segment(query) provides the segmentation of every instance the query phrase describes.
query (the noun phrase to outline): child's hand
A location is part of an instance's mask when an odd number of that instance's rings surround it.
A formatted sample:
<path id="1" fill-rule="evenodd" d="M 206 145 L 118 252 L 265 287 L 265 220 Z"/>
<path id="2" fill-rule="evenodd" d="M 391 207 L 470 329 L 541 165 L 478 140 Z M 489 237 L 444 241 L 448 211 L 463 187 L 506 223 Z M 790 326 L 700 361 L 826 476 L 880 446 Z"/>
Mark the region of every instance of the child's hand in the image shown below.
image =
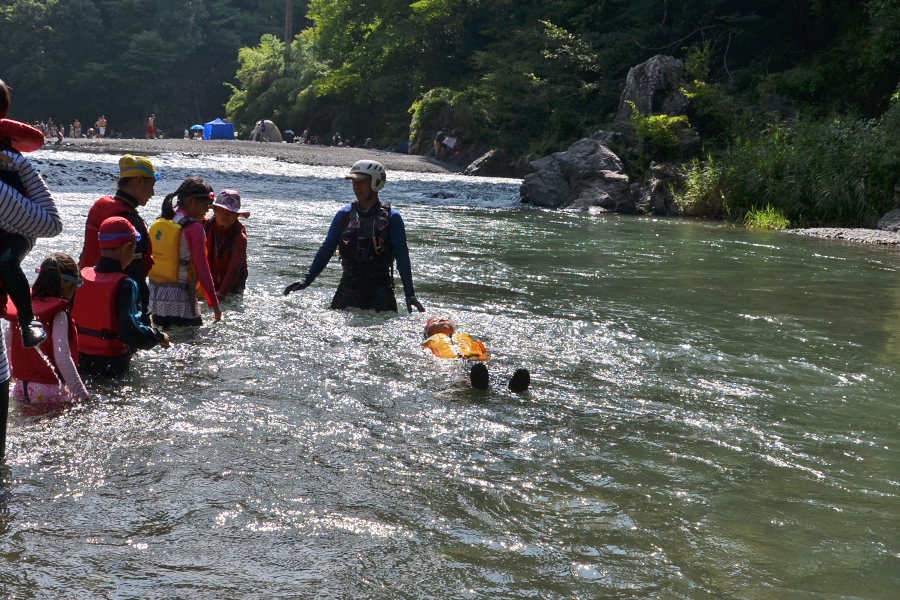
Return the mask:
<path id="1" fill-rule="evenodd" d="M 8 164 L 11 164 L 13 161 L 11 157 L 7 154 L 4 152 L 0 152 L 0 162 Z"/>
<path id="2" fill-rule="evenodd" d="M 164 332 L 161 332 L 162 338 L 163 339 L 159 342 L 159 346 L 164 349 L 168 349 L 171 347 L 168 334 Z"/>
<path id="3" fill-rule="evenodd" d="M 222 316 L 222 314 L 221 310 L 218 306 L 214 306 L 213 309 L 215 320 L 217 321 L 221 320 Z"/>

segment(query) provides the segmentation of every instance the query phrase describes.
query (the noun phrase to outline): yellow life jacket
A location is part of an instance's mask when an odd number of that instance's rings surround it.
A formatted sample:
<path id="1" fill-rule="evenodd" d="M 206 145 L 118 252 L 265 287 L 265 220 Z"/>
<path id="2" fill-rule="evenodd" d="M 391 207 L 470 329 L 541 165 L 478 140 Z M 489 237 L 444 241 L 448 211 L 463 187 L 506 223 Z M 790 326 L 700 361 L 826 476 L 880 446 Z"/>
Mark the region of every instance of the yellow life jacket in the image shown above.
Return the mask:
<path id="1" fill-rule="evenodd" d="M 455 333 L 451 335 L 439 333 L 430 337 L 423 342 L 423 348 L 429 349 L 434 355 L 440 358 L 461 358 L 477 360 L 487 360 L 488 358 L 485 346 L 481 342 L 471 339 L 467 334 Z"/>
<path id="2" fill-rule="evenodd" d="M 150 228 L 149 233 L 152 244 L 155 262 L 148 275 L 150 279 L 158 283 L 178 284 L 179 267 L 188 264 L 181 262 L 179 254 L 182 228 L 196 220 L 180 215 L 176 215 L 177 224 L 174 220 L 160 218 L 155 221 Z"/>

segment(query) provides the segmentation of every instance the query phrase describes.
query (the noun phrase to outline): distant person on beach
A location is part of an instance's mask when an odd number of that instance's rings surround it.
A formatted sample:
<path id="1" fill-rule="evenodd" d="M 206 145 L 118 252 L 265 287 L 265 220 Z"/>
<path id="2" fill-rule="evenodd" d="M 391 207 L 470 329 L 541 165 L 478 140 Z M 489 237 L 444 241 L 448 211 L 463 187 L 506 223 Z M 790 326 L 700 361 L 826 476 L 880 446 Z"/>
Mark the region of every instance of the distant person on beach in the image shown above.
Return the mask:
<path id="1" fill-rule="evenodd" d="M 238 218 L 249 218 L 250 212 L 241 210 L 241 198 L 238 191 L 227 189 L 220 192 L 212 205 L 214 216 L 204 222 L 207 256 L 217 295 L 221 299 L 230 294 L 243 294 L 248 276 L 247 255 L 247 236 L 245 228 Z"/>
<path id="2" fill-rule="evenodd" d="M 149 229 L 154 251 L 154 264 L 149 274 L 150 310 L 154 324 L 161 326 L 198 326 L 202 324 L 197 294 L 198 282 L 217 321 L 222 317 L 217 294 L 207 259 L 205 231 L 202 222 L 215 197 L 211 186 L 199 177 L 187 177 L 175 192 L 168 194 L 163 201 L 160 216 Z"/>
<path id="3" fill-rule="evenodd" d="M 473 388 L 484 390 L 489 389 L 489 374 L 485 362 L 489 359 L 488 352 L 483 343 L 472 339 L 466 334 L 456 332 L 454 323 L 449 319 L 442 317 L 436 317 L 427 320 L 424 327 L 424 341 L 421 347 L 432 353 L 435 357 L 443 359 L 463 359 L 469 361 L 477 361 L 470 369 L 470 382 Z M 508 383 L 508 388 L 515 393 L 525 392 L 530 384 L 530 374 L 527 369 L 522 368 L 515 371 Z"/>
<path id="4" fill-rule="evenodd" d="M 77 118 L 74 122 L 73 124 L 74 128 L 74 137 L 76 138 L 80 138 L 81 136 L 82 130 L 80 122 Z"/>
<path id="5" fill-rule="evenodd" d="M 341 136 L 339 132 L 336 132 L 333 137 L 332 140 L 332 146 L 342 146 L 342 140 Z"/>
<path id="6" fill-rule="evenodd" d="M 21 264 L 39 237 L 55 237 L 61 232 L 63 226 L 52 196 L 43 179 L 33 166 L 21 153 L 39 149 L 45 143 L 41 132 L 24 123 L 6 119 L 11 97 L 6 84 L 0 79 L 0 279 L 2 283 L 0 293 L 7 294 L 16 308 L 22 344 L 27 348 L 36 347 L 46 339 L 46 333 L 34 319 L 30 288 Z M 7 304 L 3 298 L 2 305 Z"/>
<path id="7" fill-rule="evenodd" d="M 13 397 L 32 403 L 66 402 L 89 399 L 89 394 L 77 370 L 78 358 L 78 340 L 72 315 L 72 300 L 81 281 L 81 275 L 73 258 L 66 254 L 54 253 L 45 258 L 38 270 L 39 274 L 32 288 L 32 294 L 36 317 L 50 336 L 39 347 L 43 356 L 32 350 L 23 348 L 18 330 L 12 326 L 5 329 L 5 343 L 10 349 L 10 359 L 12 375 L 16 382 L 12 392 Z M 11 302 L 7 304 L 7 313 L 4 318 L 12 323 L 16 318 L 15 306 Z"/>
<path id="8" fill-rule="evenodd" d="M 443 151 L 442 154 L 442 159 L 447 160 L 448 156 L 455 153 L 458 143 L 457 131 L 453 131 L 452 135 L 444 137 L 443 141 L 441 142 Z"/>
<path id="9" fill-rule="evenodd" d="M 107 122 L 106 117 L 102 115 L 95 123 L 95 131 L 100 139 L 104 138 L 106 132 Z"/>
<path id="10" fill-rule="evenodd" d="M 81 269 L 83 284 L 79 289 L 73 312 L 73 317 L 79 336 L 79 369 L 84 373 L 92 373 L 107 376 L 119 376 L 127 371 L 134 353 L 138 350 L 148 350 L 158 345 L 163 348 L 169 348 L 168 335 L 142 323 L 140 298 L 137 283 L 126 274 L 125 269 L 134 262 L 135 247 L 143 237 L 126 218 L 114 216 L 103 221 L 98 232 L 100 255 L 95 266 Z"/>
<path id="11" fill-rule="evenodd" d="M 386 173 L 384 167 L 376 161 L 360 160 L 353 164 L 350 173 L 345 179 L 351 180 L 356 201 L 342 208 L 334 217 L 326 237 L 303 280 L 292 283 L 285 288 L 284 295 L 307 288 L 326 266 L 338 249 L 343 271 L 340 283 L 331 303 L 331 309 L 355 308 L 398 312 L 393 286 L 393 265 L 395 261 L 404 289 L 407 310 L 411 313 L 414 306 L 420 313 L 425 310 L 415 296 L 404 224 L 400 214 L 388 204 L 381 204 L 378 194 L 386 184 Z"/>
<path id="12" fill-rule="evenodd" d="M 434 140 L 434 150 L 436 159 L 441 160 L 443 156 L 444 150 L 443 142 L 446 136 L 442 130 L 438 131 Z"/>
<path id="13" fill-rule="evenodd" d="M 154 128 L 155 114 L 151 114 L 149 118 L 146 132 L 145 139 L 155 139 L 156 137 Z"/>
<path id="14" fill-rule="evenodd" d="M 95 202 L 89 211 L 85 228 L 84 243 L 78 266 L 82 269 L 96 265 L 101 255 L 101 247 L 98 236 L 100 227 L 105 220 L 114 216 L 120 216 L 128 220 L 140 235 L 137 241 L 132 263 L 124 267 L 124 271 L 138 286 L 141 319 L 144 325 L 150 325 L 148 275 L 153 263 L 152 246 L 146 224 L 138 212 L 138 207 L 146 205 L 155 193 L 154 187 L 160 176 L 151 162 L 145 157 L 126 154 L 119 161 L 119 178 L 115 195 L 102 197 Z"/>

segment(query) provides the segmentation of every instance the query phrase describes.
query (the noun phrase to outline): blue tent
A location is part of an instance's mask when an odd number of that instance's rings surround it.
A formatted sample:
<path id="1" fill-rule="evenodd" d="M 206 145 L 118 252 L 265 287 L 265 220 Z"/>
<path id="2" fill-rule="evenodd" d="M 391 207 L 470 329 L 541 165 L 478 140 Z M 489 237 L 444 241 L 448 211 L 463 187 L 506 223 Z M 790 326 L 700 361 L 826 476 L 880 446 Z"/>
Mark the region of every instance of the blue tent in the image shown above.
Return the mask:
<path id="1" fill-rule="evenodd" d="M 233 124 L 226 122 L 218 118 L 213 121 L 204 124 L 203 140 L 216 139 L 234 140 L 234 129 Z"/>

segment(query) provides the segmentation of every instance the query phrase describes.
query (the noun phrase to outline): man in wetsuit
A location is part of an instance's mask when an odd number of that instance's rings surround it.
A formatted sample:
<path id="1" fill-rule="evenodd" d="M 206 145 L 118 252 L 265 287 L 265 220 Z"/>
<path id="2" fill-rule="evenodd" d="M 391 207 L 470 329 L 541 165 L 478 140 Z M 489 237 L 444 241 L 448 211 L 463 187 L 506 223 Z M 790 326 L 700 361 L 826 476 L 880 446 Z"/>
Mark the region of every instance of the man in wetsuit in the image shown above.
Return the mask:
<path id="1" fill-rule="evenodd" d="M 343 271 L 341 280 L 331 304 L 331 309 L 359 308 L 398 312 L 397 303 L 394 295 L 392 270 L 395 259 L 405 293 L 407 310 L 411 313 L 414 306 L 419 312 L 425 312 L 422 304 L 416 299 L 412 281 L 411 268 L 403 221 L 399 213 L 379 200 L 378 193 L 387 182 L 384 167 L 379 163 L 368 159 L 355 162 L 346 178 L 352 180 L 355 202 L 345 206 L 335 215 L 326 237 L 304 279 L 287 285 L 283 295 L 308 287 L 327 265 L 335 250 L 339 250 Z"/>

